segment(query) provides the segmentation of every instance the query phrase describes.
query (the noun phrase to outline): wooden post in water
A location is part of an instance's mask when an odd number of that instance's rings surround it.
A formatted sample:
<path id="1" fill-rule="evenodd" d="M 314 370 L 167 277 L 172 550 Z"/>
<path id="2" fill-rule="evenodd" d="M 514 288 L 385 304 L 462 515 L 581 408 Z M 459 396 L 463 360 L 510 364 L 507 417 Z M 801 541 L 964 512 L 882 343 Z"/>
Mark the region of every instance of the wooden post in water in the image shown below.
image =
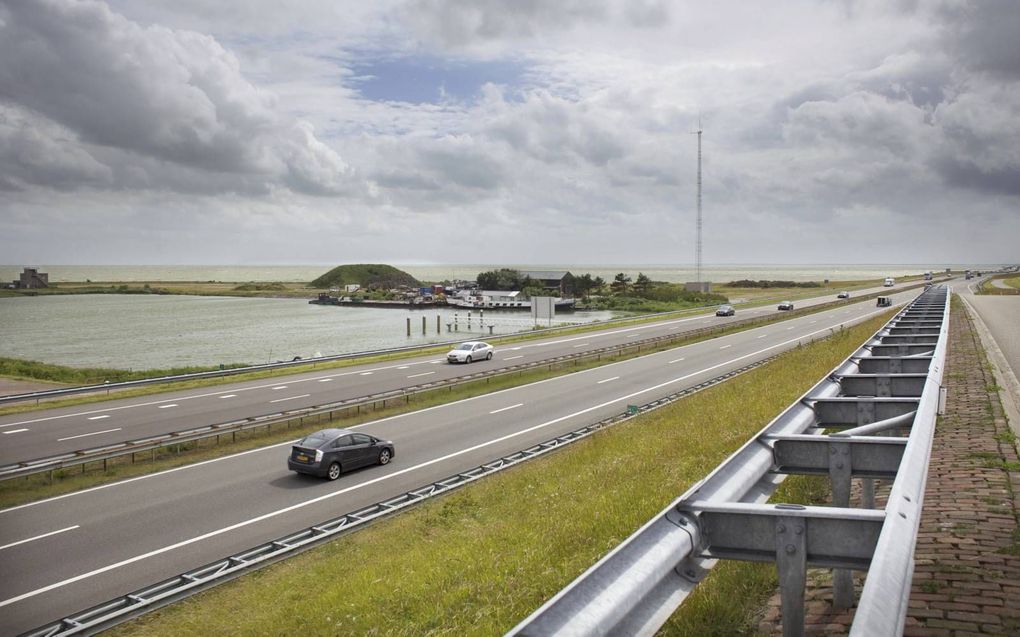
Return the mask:
<path id="1" fill-rule="evenodd" d="M 436 318 L 437 334 L 441 334 L 441 318 L 439 314 L 437 314 Z"/>
<path id="2" fill-rule="evenodd" d="M 410 317 L 407 317 L 406 322 L 406 332 L 408 337 L 412 336 L 411 335 L 411 326 Z"/>
<path id="3" fill-rule="evenodd" d="M 425 337 L 427 328 L 426 323 L 426 317 L 422 315 L 422 333 Z"/>

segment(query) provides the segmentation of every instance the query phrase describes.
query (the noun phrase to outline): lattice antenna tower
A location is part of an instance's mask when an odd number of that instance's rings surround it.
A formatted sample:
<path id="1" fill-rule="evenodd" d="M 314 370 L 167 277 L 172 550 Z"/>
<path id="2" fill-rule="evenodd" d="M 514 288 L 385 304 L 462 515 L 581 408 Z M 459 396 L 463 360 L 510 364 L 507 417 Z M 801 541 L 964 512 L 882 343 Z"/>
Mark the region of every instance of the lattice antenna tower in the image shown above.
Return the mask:
<path id="1" fill-rule="evenodd" d="M 697 201 L 696 244 L 696 280 L 700 285 L 703 281 L 702 274 L 702 228 L 703 224 L 702 209 L 702 131 L 700 116 L 699 118 L 698 129 L 690 134 L 697 134 Z"/>

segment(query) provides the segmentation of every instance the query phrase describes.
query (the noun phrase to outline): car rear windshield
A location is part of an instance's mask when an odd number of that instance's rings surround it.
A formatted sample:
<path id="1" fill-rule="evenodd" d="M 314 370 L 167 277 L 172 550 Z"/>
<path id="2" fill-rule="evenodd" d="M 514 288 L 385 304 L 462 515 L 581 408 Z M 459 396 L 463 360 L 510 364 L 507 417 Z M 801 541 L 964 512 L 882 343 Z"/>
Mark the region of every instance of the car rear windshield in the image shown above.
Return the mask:
<path id="1" fill-rule="evenodd" d="M 329 439 L 329 437 L 321 432 L 312 434 L 301 440 L 298 444 L 302 446 L 311 447 L 317 447 L 321 445 Z"/>

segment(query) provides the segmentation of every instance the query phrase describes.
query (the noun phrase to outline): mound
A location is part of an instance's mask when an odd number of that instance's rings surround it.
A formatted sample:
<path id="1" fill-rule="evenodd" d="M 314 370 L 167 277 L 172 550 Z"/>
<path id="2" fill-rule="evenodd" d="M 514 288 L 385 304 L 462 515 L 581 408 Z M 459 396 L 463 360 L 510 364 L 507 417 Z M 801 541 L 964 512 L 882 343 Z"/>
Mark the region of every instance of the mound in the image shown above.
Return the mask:
<path id="1" fill-rule="evenodd" d="M 351 284 L 358 284 L 366 288 L 390 288 L 402 285 L 417 287 L 420 283 L 409 274 L 392 266 L 384 264 L 352 264 L 338 266 L 310 283 L 310 287 L 321 288 L 340 287 Z"/>

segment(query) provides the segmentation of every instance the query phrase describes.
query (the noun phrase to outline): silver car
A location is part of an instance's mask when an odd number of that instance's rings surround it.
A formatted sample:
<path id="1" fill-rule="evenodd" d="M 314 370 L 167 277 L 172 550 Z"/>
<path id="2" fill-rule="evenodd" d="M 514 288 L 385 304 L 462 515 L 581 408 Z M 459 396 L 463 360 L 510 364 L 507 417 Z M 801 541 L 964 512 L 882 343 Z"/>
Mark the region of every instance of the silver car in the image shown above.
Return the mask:
<path id="1" fill-rule="evenodd" d="M 487 343 L 478 341 L 480 342 L 465 342 L 448 352 L 446 360 L 450 363 L 469 363 L 480 360 L 489 360 L 493 357 L 494 351 L 493 346 Z"/>

